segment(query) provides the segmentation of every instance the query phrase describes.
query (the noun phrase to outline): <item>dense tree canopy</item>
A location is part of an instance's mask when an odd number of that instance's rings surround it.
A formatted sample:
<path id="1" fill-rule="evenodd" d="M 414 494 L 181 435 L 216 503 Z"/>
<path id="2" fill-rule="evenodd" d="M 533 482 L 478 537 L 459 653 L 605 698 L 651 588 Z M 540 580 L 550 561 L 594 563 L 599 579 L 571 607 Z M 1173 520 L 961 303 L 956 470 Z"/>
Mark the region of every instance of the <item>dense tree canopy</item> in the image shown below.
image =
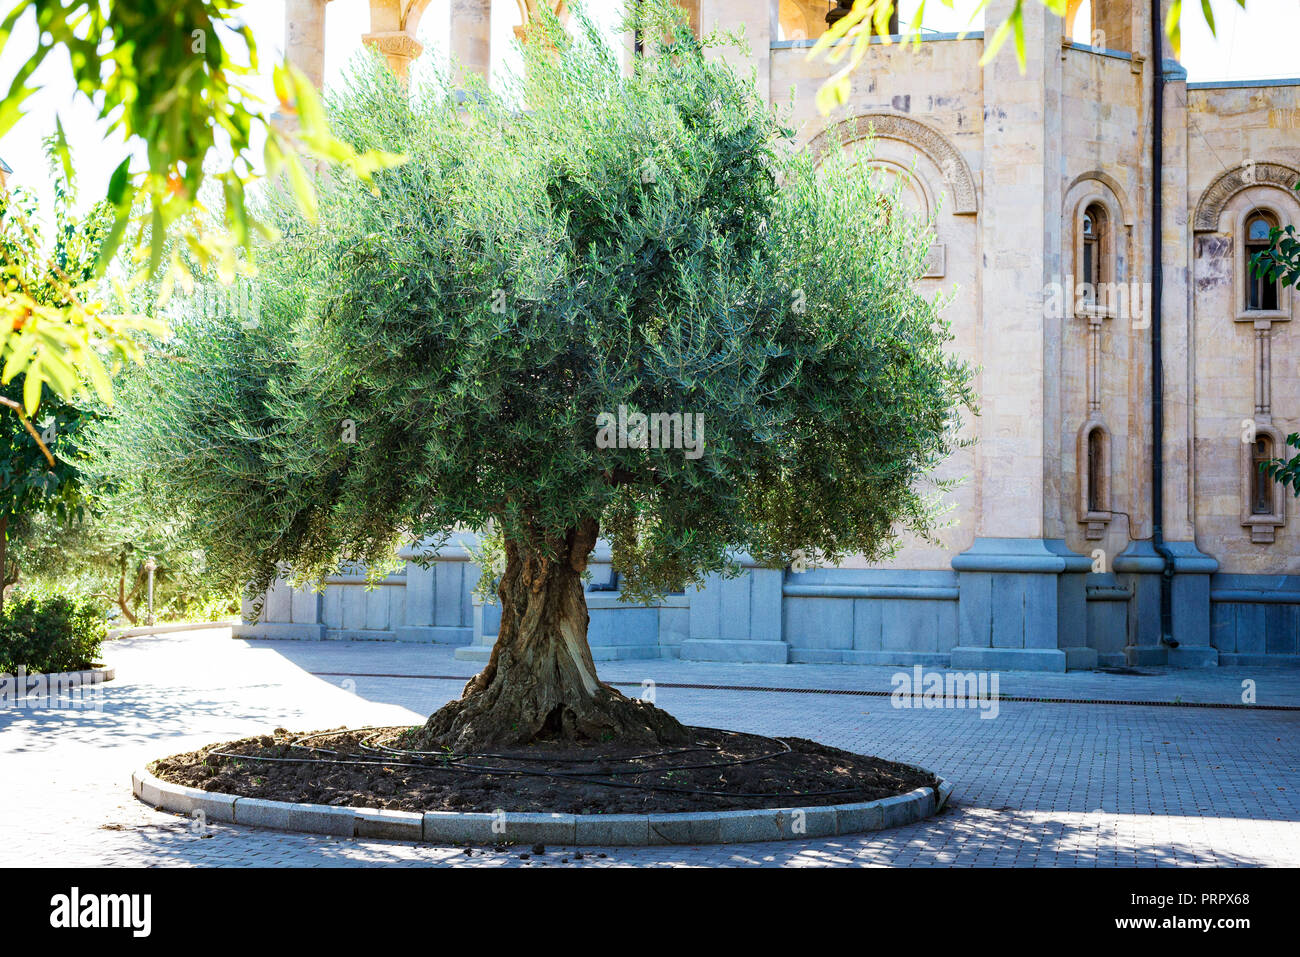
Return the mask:
<path id="1" fill-rule="evenodd" d="M 381 569 L 399 538 L 493 524 L 507 544 L 502 637 L 526 618 L 514 587 L 559 564 L 581 573 L 598 531 L 610 540 L 627 595 L 648 595 L 728 568 L 737 549 L 779 566 L 798 552 L 834 562 L 851 553 L 883 558 L 902 529 L 926 535 L 934 528 L 926 474 L 953 450 L 958 413 L 970 400 L 968 367 L 944 351 L 951 337 L 937 305 L 915 290 L 931 241 L 925 224 L 908 220 L 882 185 L 836 154 L 817 168 L 746 82 L 706 52 L 666 2 L 646 4 L 646 37 L 663 38 L 628 76 L 589 25 L 570 38 L 553 21 L 537 25 L 527 46 L 525 78 L 500 97 L 480 88 L 464 99 L 432 84 L 409 95 L 379 65 L 367 65 L 332 103 L 331 126 L 357 149 L 401 151 L 410 162 L 375 174 L 376 194 L 349 177 L 322 181 L 318 222 L 308 223 L 281 199 L 273 210 L 283 240 L 262 255 L 260 316 L 200 318 L 184 324 L 165 357 L 134 374 L 103 444 L 116 470 L 147 476 L 157 500 L 190 520 L 189 532 L 207 549 L 209 567 L 264 588 L 281 567 L 317 579 L 344 557 Z M 597 430 L 620 413 L 702 416 L 703 448 L 653 447 L 635 429 L 609 449 Z M 581 589 L 563 616 L 581 614 L 581 651 L 589 663 Z"/>

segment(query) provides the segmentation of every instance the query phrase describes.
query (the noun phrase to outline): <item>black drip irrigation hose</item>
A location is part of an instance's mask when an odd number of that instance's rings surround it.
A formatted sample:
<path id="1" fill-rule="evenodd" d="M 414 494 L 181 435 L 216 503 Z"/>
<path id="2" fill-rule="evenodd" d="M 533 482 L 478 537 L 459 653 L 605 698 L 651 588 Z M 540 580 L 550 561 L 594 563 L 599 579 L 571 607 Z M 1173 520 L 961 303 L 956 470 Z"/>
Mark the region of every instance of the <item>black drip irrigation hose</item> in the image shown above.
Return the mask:
<path id="1" fill-rule="evenodd" d="M 368 745 L 377 735 L 357 742 L 363 750 L 372 750 L 395 754 L 406 754 L 451 759 L 466 757 L 490 758 L 515 761 L 548 761 L 553 759 L 545 756 L 527 755 L 514 755 L 485 752 L 476 752 L 459 755 L 448 751 L 421 751 L 413 749 L 401 749 L 388 747 L 384 745 Z M 719 748 L 706 746 L 697 742 L 694 746 L 648 752 L 641 754 L 618 757 L 600 758 L 566 758 L 563 763 L 579 763 L 622 762 L 699 751 L 715 751 Z M 391 730 L 390 728 L 355 728 L 355 733 L 372 730 L 380 731 Z M 308 737 L 341 732 L 320 732 L 306 736 Z M 307 738 L 299 738 L 300 742 Z"/>
<path id="2" fill-rule="evenodd" d="M 797 792 L 736 792 L 612 780 L 594 775 L 630 775 L 692 769 L 707 769 L 738 766 L 770 759 L 791 752 L 790 746 L 779 739 L 769 739 L 780 745 L 783 750 L 727 761 L 695 765 L 623 771 L 549 771 L 521 768 L 506 768 L 456 763 L 464 758 L 489 756 L 479 753 L 403 752 L 399 749 L 384 749 L 392 753 L 431 755 L 447 759 L 437 766 L 424 762 L 408 762 L 367 759 L 256 756 L 211 750 L 208 755 L 238 761 L 251 761 L 387 768 L 397 767 L 432 772 L 450 772 L 524 777 L 528 776 L 603 786 L 727 798 L 811 798 L 863 792 L 861 787 Z M 310 739 L 328 735 L 355 734 L 370 731 L 381 732 L 392 729 L 376 726 L 351 730 L 315 732 L 298 738 L 287 747 L 339 755 L 337 750 L 301 743 Z M 718 750 L 698 744 L 695 748 L 675 749 L 653 753 L 649 756 L 699 750 Z M 554 760 L 567 763 L 567 759 L 557 759 L 532 756 L 517 758 L 507 755 L 495 755 L 503 760 Z M 636 760 L 640 755 L 603 759 L 576 759 L 584 762 Z M 739 733 L 722 729 L 703 729 L 730 735 Z"/>

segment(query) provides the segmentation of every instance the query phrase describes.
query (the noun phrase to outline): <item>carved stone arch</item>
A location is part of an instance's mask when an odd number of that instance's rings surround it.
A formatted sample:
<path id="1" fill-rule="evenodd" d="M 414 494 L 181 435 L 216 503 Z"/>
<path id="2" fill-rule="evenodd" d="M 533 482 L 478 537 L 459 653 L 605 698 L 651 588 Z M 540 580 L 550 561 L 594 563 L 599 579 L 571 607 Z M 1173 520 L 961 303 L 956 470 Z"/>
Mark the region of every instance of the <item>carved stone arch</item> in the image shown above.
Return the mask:
<path id="1" fill-rule="evenodd" d="M 414 38 L 418 25 L 419 19 L 432 0 L 369 0 L 371 33 L 378 34 L 404 32 Z"/>
<path id="2" fill-rule="evenodd" d="M 1270 186 L 1282 189 L 1290 193 L 1300 180 L 1300 171 L 1280 163 L 1245 164 L 1226 171 L 1216 178 L 1204 192 L 1197 204 L 1193 222 L 1194 232 L 1218 231 L 1221 213 L 1228 202 L 1238 192 L 1258 186 Z"/>
<path id="3" fill-rule="evenodd" d="M 883 172 L 902 181 L 902 189 L 917 199 L 919 208 L 915 211 L 923 221 L 930 222 L 933 218 L 938 205 L 927 177 L 897 158 L 877 154 L 870 157 L 866 164 L 868 169 L 874 172 Z"/>
<path id="4" fill-rule="evenodd" d="M 403 15 L 403 23 L 406 30 L 414 36 L 418 29 L 421 18 L 428 7 L 432 4 L 433 0 L 404 0 L 405 11 Z"/>
<path id="5" fill-rule="evenodd" d="M 567 0 L 516 0 L 520 12 L 521 24 L 514 29 L 517 35 L 521 34 L 530 22 L 538 16 L 542 6 L 548 6 L 553 14 L 563 23 L 567 22 L 569 13 Z"/>
<path id="6" fill-rule="evenodd" d="M 809 148 L 817 159 L 836 145 L 845 146 L 871 136 L 873 132 L 876 138 L 902 141 L 929 158 L 941 172 L 953 193 L 952 213 L 960 215 L 971 215 L 977 213 L 977 187 L 970 167 L 958 149 L 940 132 L 912 118 L 893 113 L 879 112 L 862 114 L 837 123 L 823 130 L 810 141 Z"/>
<path id="7" fill-rule="evenodd" d="M 1065 211 L 1069 212 L 1070 202 L 1069 197 L 1090 181 L 1101 184 L 1110 192 L 1115 210 L 1119 213 L 1118 221 L 1129 227 L 1133 226 L 1132 209 L 1123 188 L 1115 178 L 1101 170 L 1093 170 L 1077 175 L 1066 190 L 1067 201 Z"/>

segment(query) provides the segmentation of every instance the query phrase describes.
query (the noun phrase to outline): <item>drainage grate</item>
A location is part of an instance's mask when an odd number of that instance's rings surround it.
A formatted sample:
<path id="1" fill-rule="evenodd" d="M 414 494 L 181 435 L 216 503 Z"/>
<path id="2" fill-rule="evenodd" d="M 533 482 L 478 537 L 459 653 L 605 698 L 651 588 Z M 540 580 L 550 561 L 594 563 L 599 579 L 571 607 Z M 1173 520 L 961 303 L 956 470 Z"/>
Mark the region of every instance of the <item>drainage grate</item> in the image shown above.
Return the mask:
<path id="1" fill-rule="evenodd" d="M 1300 712 L 1300 705 L 1272 705 L 1149 700 L 1074 698 L 1001 695 L 997 699 L 1002 702 L 1014 702 L 1158 707 Z M 871 697 L 892 698 L 893 691 L 850 689 L 829 689 L 763 686 L 655 682 L 655 687 L 698 690 Z M 436 675 L 380 673 L 334 672 L 310 672 L 316 676 L 328 677 L 379 678 L 428 680 L 468 681 L 473 675 Z M 610 685 L 637 688 L 641 687 L 641 682 L 609 681 Z M 924 693 L 913 693 L 909 697 L 916 699 L 925 699 Z"/>

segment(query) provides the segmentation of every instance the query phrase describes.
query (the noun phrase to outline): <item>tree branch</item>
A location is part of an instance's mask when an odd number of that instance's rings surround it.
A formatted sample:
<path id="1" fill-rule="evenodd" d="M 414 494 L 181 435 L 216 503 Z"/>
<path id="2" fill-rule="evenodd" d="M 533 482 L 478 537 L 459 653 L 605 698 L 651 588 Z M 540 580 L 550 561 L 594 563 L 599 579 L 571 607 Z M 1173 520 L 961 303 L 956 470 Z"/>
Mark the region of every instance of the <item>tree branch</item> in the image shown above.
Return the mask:
<path id="1" fill-rule="evenodd" d="M 21 405 L 13 400 L 0 395 L 0 404 L 8 407 L 15 411 L 22 423 L 39 447 L 47 460 L 50 468 L 54 468 L 56 464 L 55 460 L 50 451 L 42 440 L 26 415 Z"/>

